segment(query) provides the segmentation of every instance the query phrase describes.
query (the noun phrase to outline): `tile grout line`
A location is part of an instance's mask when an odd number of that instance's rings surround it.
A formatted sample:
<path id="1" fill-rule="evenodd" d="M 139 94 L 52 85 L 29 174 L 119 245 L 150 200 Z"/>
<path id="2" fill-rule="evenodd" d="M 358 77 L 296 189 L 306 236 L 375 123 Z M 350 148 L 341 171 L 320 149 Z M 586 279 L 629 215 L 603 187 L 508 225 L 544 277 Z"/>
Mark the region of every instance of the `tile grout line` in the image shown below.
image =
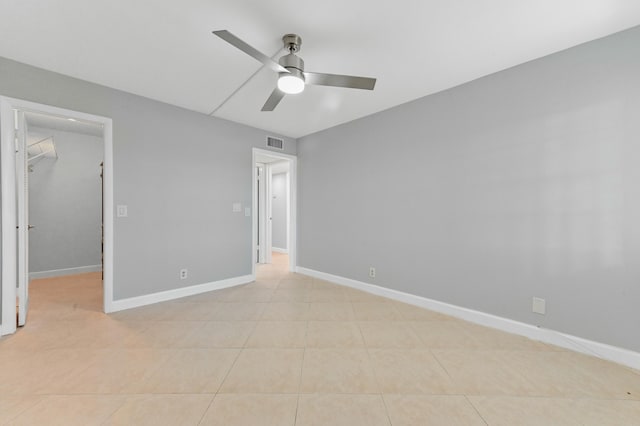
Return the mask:
<path id="1" fill-rule="evenodd" d="M 100 425 L 105 425 L 126 403 L 129 398 L 129 396 L 123 396 L 122 401 L 122 403 L 118 405 L 118 407 L 111 412 Z"/>
<path id="2" fill-rule="evenodd" d="M 488 426 L 489 424 L 485 418 L 482 415 L 478 409 L 468 397 L 469 396 L 465 394 L 464 397 L 467 401 L 472 407 L 485 424 L 486 425 Z"/>
<path id="3" fill-rule="evenodd" d="M 444 371 L 451 380 L 453 382 L 455 381 L 444 365 L 441 361 L 436 355 L 433 351 L 431 347 L 430 349 L 427 344 L 427 349 L 431 355 L 436 361 L 438 364 Z"/>
<path id="4" fill-rule="evenodd" d="M 303 354 L 300 370 L 300 376 L 298 386 L 297 398 L 296 405 L 296 409 L 294 419 L 294 426 L 297 424 L 298 419 L 299 401 L 300 403 L 301 386 L 304 368 L 304 364 L 306 352 L 308 341 L 308 336 L 309 320 L 306 321 L 305 338 L 305 345 L 303 349 Z"/>
<path id="5" fill-rule="evenodd" d="M 385 413 L 387 417 L 388 423 L 391 426 L 392 423 L 387 405 L 384 396 L 382 387 L 379 380 L 378 375 L 374 366 L 371 355 L 369 346 L 366 341 L 362 332 L 359 321 L 354 321 L 357 326 L 365 346 L 366 351 L 376 383 L 379 391 L 378 395 L 379 395 L 383 403 L 385 409 Z M 353 307 L 353 303 L 354 302 L 350 301 L 352 308 L 354 312 L 354 320 L 355 318 L 355 310 Z"/>
<path id="6" fill-rule="evenodd" d="M 203 420 L 219 393 L 222 387 L 229 375 L 236 363 L 241 354 L 245 347 L 239 348 L 232 348 L 239 350 L 233 362 L 230 366 L 223 379 L 222 379 L 207 408 L 203 413 L 197 425 L 201 425 Z M 247 338 L 246 337 L 247 341 L 250 335 L 250 333 Z M 246 345 L 246 339 L 245 343 Z"/>

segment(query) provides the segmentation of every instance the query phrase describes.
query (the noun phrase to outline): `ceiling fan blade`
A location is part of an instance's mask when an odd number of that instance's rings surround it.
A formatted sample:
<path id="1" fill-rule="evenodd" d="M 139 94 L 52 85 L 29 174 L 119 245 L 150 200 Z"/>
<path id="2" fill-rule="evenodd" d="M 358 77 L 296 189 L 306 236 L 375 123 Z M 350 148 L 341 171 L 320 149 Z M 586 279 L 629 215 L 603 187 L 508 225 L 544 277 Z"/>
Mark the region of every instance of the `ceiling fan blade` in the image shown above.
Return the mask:
<path id="1" fill-rule="evenodd" d="M 376 82 L 375 78 L 331 74 L 308 72 L 304 72 L 305 80 L 307 84 L 339 87 L 359 89 L 372 90 L 374 89 Z"/>
<path id="2" fill-rule="evenodd" d="M 251 46 L 226 30 L 219 30 L 211 32 L 230 44 L 256 59 L 276 72 L 289 72 L 287 69 L 283 67 L 266 55 Z"/>
<path id="3" fill-rule="evenodd" d="M 262 111 L 273 111 L 285 95 L 285 93 L 281 91 L 276 87 L 271 94 L 265 103 L 261 110 Z"/>

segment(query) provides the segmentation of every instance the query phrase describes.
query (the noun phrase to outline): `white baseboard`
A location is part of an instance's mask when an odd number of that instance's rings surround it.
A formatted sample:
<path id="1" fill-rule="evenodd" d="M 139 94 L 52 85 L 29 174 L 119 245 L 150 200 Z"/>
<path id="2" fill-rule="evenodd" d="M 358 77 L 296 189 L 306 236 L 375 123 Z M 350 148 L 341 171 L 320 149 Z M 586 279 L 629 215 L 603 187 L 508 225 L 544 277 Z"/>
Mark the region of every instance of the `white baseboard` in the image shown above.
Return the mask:
<path id="1" fill-rule="evenodd" d="M 387 298 L 410 304 L 455 317 L 484 326 L 523 336 L 532 339 L 618 363 L 635 369 L 640 370 L 640 353 L 625 349 L 559 332 L 554 330 L 541 328 L 536 326 L 478 311 L 434 300 L 363 282 L 302 267 L 297 267 L 296 272 L 316 278 L 328 281 Z"/>
<path id="2" fill-rule="evenodd" d="M 148 305 L 203 293 L 249 283 L 255 280 L 255 276 L 251 275 L 242 276 L 226 279 L 214 282 L 207 283 L 171 290 L 164 291 L 151 294 L 113 301 L 110 312 L 114 312 Z"/>
<path id="3" fill-rule="evenodd" d="M 288 249 L 279 248 L 275 247 L 272 247 L 272 251 L 275 252 L 279 253 L 288 254 Z"/>
<path id="4" fill-rule="evenodd" d="M 36 279 L 56 277 L 60 276 L 94 272 L 98 272 L 102 271 L 102 265 L 91 265 L 87 266 L 60 269 L 35 272 L 29 272 L 29 279 Z"/>

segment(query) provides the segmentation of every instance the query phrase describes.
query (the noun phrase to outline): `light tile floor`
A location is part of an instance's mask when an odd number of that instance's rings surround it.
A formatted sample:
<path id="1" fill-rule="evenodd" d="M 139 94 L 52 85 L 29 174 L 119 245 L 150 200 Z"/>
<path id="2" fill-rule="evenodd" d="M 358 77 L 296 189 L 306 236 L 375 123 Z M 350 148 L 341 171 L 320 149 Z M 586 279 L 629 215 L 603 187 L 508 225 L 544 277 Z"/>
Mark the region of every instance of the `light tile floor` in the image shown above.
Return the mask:
<path id="1" fill-rule="evenodd" d="M 640 425 L 640 372 L 615 364 L 479 326 L 442 315 L 286 271 L 287 256 L 274 254 L 274 264 L 261 266 L 256 283 L 108 315 L 101 314 L 100 274 L 88 274 L 33 281 L 31 288 L 31 308 L 27 325 L 14 335 L 0 339 L 0 425 L 368 425 Z"/>

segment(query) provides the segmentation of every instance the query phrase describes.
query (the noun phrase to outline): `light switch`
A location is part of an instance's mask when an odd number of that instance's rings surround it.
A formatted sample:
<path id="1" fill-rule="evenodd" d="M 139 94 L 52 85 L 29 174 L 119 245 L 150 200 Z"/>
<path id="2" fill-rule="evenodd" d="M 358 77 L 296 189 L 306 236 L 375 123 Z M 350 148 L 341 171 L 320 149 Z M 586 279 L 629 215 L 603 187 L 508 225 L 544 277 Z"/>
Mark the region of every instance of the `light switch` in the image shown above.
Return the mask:
<path id="1" fill-rule="evenodd" d="M 127 217 L 128 215 L 128 210 L 127 205 L 117 205 L 117 217 Z"/>
<path id="2" fill-rule="evenodd" d="M 247 217 L 251 216 L 251 208 L 249 207 L 245 207 L 245 216 Z"/>
<path id="3" fill-rule="evenodd" d="M 233 211 L 234 213 L 241 212 L 242 208 L 241 207 L 241 203 L 233 203 Z"/>

